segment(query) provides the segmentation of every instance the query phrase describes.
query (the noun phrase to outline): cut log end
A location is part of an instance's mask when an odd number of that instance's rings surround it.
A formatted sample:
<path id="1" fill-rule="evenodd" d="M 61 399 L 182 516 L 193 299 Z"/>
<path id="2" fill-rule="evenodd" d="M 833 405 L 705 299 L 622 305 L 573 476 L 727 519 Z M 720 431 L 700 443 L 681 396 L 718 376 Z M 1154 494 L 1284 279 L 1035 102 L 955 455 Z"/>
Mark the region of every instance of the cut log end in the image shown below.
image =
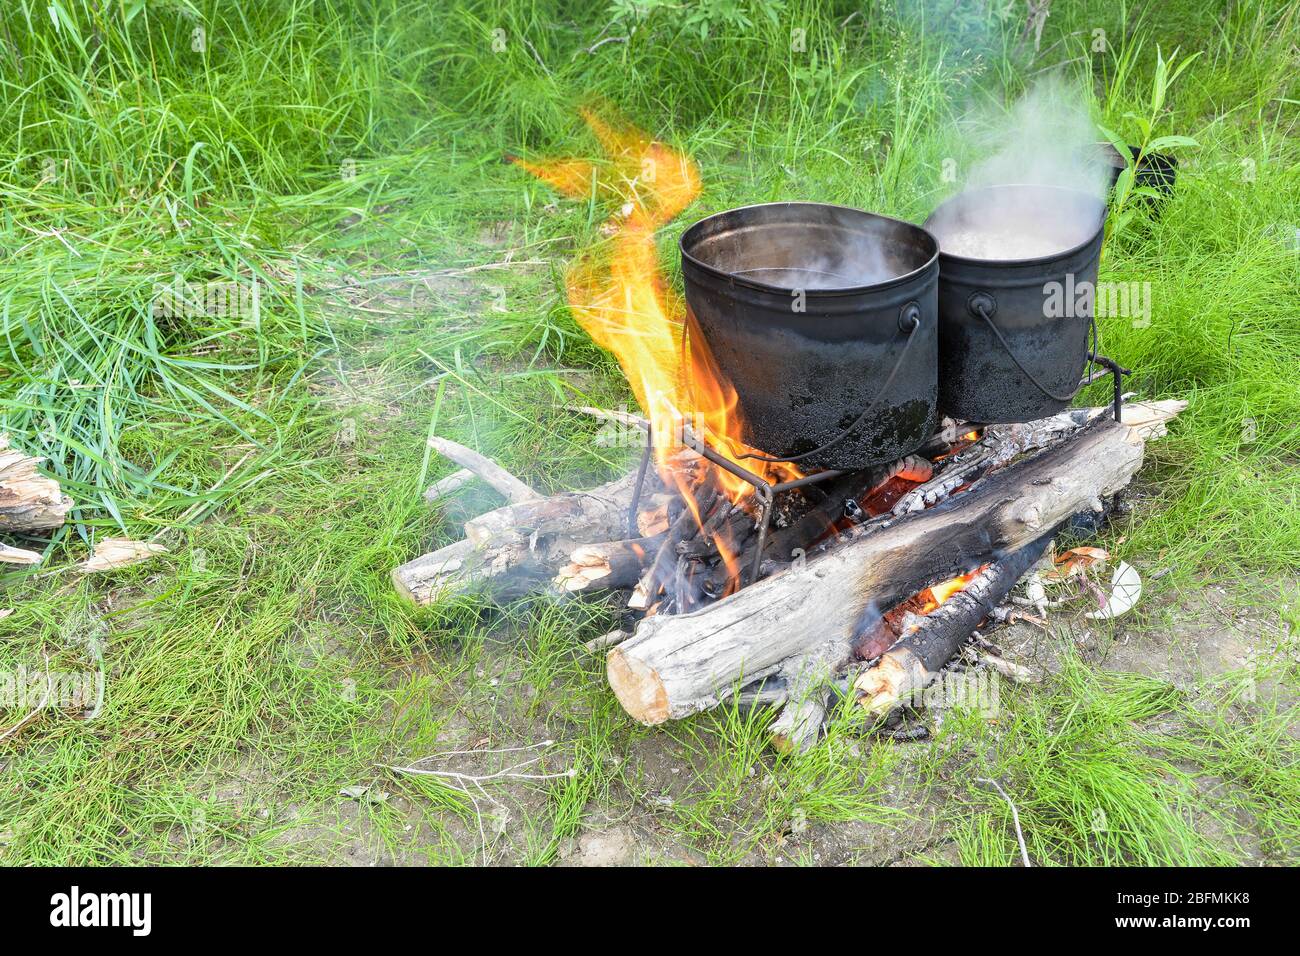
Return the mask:
<path id="1" fill-rule="evenodd" d="M 607 655 L 607 675 L 609 683 L 620 703 L 629 715 L 643 724 L 653 726 L 667 721 L 670 716 L 669 695 L 658 673 L 643 662 L 625 655 L 620 648 L 616 647 Z"/>
<path id="2" fill-rule="evenodd" d="M 926 686 L 931 676 L 921 661 L 908 648 L 901 648 L 882 657 L 876 666 L 862 672 L 854 684 L 862 707 L 872 714 L 881 715 L 887 714 L 907 695 Z"/>

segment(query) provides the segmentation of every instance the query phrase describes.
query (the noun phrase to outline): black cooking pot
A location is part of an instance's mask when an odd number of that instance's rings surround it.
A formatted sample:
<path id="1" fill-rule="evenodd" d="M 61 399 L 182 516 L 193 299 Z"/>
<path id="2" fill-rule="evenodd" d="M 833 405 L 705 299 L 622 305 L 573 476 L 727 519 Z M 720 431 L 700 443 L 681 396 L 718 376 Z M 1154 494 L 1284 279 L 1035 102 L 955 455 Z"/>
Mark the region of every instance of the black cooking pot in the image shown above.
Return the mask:
<path id="1" fill-rule="evenodd" d="M 940 242 L 939 359 L 940 407 L 944 415 L 975 423 L 1025 422 L 1054 414 L 1067 406 L 1079 388 L 1093 316 L 1093 294 L 1097 278 L 1105 215 L 1104 202 L 1085 193 L 1048 186 L 1004 185 L 967 191 L 940 205 L 924 223 Z M 1020 258 L 990 258 L 1000 250 L 1015 253 Z"/>
<path id="2" fill-rule="evenodd" d="M 804 467 L 855 468 L 895 460 L 915 450 L 931 436 L 936 420 L 936 294 L 938 246 L 933 237 L 915 225 L 851 208 L 816 203 L 786 202 L 751 206 L 720 213 L 694 224 L 680 237 L 689 337 L 702 336 L 721 374 L 736 390 L 744 442 L 763 453 Z"/>

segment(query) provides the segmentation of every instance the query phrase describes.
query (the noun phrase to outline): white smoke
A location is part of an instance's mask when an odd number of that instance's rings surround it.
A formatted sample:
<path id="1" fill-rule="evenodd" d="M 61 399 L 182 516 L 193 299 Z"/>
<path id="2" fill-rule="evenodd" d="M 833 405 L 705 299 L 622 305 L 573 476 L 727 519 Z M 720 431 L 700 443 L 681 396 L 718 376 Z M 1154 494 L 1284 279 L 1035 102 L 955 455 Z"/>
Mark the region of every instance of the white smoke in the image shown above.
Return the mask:
<path id="1" fill-rule="evenodd" d="M 963 134 L 974 138 L 978 158 L 966 178 L 961 198 L 942 207 L 927 224 L 945 252 L 974 258 L 1011 259 L 1048 255 L 1080 243 L 1096 231 L 1110 177 L 1097 144 L 1101 137 L 1086 111 L 1086 93 L 1060 76 L 1050 75 L 1026 92 L 1007 113 L 977 118 Z M 988 189 L 1009 186 L 1042 186 L 1056 189 L 1032 190 Z"/>

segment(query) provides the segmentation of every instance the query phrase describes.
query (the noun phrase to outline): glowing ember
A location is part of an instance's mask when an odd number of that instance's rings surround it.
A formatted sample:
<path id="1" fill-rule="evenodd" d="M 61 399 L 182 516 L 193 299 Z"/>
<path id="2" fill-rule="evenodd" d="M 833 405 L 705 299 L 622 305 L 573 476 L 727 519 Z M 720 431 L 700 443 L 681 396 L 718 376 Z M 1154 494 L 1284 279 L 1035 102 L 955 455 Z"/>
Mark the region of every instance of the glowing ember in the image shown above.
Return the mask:
<path id="1" fill-rule="evenodd" d="M 700 335 L 683 335 L 687 309 L 660 276 L 654 239 L 656 230 L 680 213 L 700 192 L 700 174 L 689 158 L 631 127 L 616 129 L 588 110 L 581 113 L 607 155 L 603 162 L 568 159 L 545 162 L 511 160 L 571 198 L 585 198 L 591 195 L 618 202 L 618 211 L 607 220 L 601 232 L 611 238 L 573 264 L 566 277 L 567 298 L 577 320 L 595 341 L 615 355 L 640 405 L 651 422 L 657 463 L 666 480 L 675 482 L 700 525 L 706 516 L 699 514 L 694 491 L 667 460 L 682 443 L 684 421 L 700 439 L 706 432 L 715 451 L 761 475 L 759 461 L 739 461 L 739 454 L 753 450 L 741 443 L 736 391 L 721 376 Z M 715 470 L 719 488 L 733 503 L 754 493 L 751 485 L 719 468 Z M 801 475 L 793 466 L 772 465 L 768 477 L 783 480 Z M 734 576 L 737 558 L 722 541 L 718 550 Z"/>

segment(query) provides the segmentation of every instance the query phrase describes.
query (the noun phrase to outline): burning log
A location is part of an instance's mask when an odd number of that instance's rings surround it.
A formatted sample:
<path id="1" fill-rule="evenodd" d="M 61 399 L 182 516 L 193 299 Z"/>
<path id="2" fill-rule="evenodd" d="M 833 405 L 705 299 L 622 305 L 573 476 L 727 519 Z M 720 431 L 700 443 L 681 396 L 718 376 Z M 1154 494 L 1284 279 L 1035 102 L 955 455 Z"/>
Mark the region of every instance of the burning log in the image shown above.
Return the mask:
<path id="1" fill-rule="evenodd" d="M 1022 548 L 1062 522 L 1126 485 L 1141 465 L 1143 446 L 1141 432 L 1100 416 L 1032 458 L 1006 467 L 935 507 L 883 523 L 868 533 L 808 563 L 747 587 L 727 599 L 690 614 L 653 616 L 642 621 L 633 637 L 611 651 L 606 662 L 610 684 L 628 713 L 646 725 L 695 714 L 730 696 L 738 686 L 778 672 L 789 658 L 799 658 L 828 641 L 851 640 L 865 616 L 875 617 L 872 609 L 889 607 L 933 583 Z"/>
<path id="2" fill-rule="evenodd" d="M 886 714 L 913 693 L 926 687 L 970 638 L 982 620 L 988 617 L 1025 572 L 1041 557 L 1055 532 L 1056 528 L 981 571 L 964 587 L 924 617 L 871 667 L 859 674 L 854 686 L 862 706 L 874 714 Z"/>
<path id="3" fill-rule="evenodd" d="M 649 566 L 638 580 L 628 603 L 629 609 L 644 610 L 653 603 L 670 579 L 677 566 L 681 553 L 679 548 L 684 545 L 689 546 L 702 530 L 696 519 L 696 512 L 689 509 L 683 509 L 664 534 L 664 543 L 653 556 Z M 711 486 L 698 491 L 697 507 L 699 516 L 709 515 L 714 506 L 726 510 L 727 502 L 719 500 L 716 489 Z M 705 528 L 710 522 L 705 518 Z"/>

